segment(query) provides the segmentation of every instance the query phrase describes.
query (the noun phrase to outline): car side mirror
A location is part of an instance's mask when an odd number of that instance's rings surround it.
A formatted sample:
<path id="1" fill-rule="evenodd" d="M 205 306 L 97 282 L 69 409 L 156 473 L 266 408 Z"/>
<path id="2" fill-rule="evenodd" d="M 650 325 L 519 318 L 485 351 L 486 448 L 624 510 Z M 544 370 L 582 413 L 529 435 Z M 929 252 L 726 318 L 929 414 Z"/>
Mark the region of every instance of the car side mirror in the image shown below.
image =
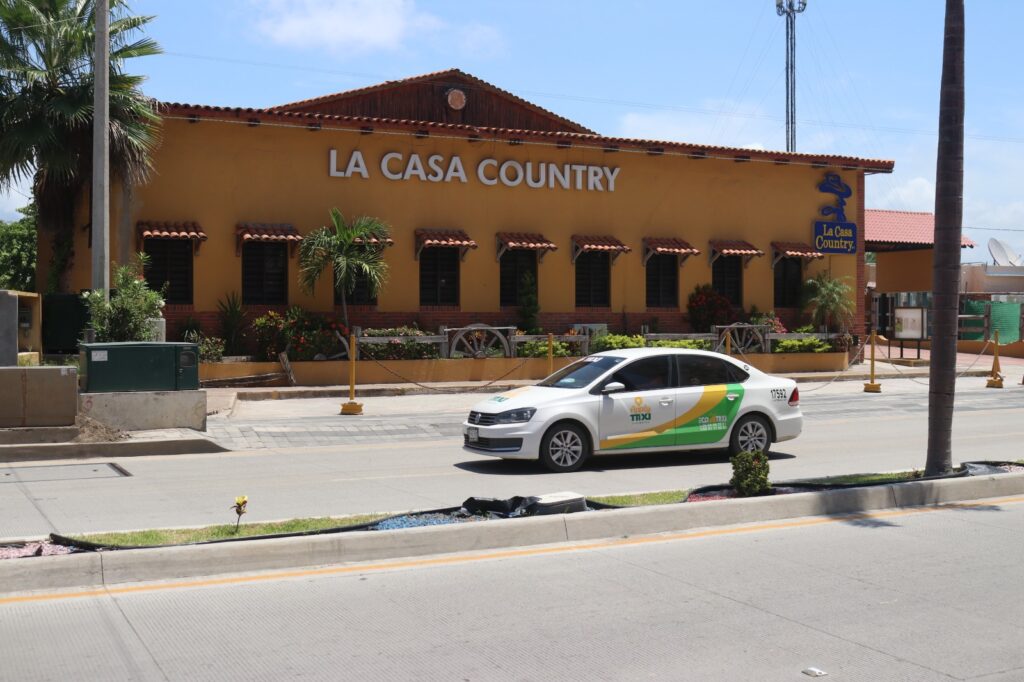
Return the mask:
<path id="1" fill-rule="evenodd" d="M 608 394 L 625 390 L 625 385 L 620 382 L 610 382 L 601 389 L 601 393 Z"/>

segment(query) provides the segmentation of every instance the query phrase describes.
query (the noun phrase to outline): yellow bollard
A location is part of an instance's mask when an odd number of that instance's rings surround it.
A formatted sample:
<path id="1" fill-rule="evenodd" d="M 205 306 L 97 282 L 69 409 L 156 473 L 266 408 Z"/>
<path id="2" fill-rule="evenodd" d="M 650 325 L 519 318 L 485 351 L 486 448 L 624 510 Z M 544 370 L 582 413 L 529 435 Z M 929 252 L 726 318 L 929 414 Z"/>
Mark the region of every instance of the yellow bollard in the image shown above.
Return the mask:
<path id="1" fill-rule="evenodd" d="M 994 332 L 994 340 L 993 363 L 990 377 L 987 381 L 986 388 L 1003 388 L 1003 379 L 1001 373 L 1001 369 L 999 361 L 999 332 L 997 328 Z"/>
<path id="2" fill-rule="evenodd" d="M 876 383 L 875 374 L 876 337 L 876 332 L 872 331 L 870 339 L 871 349 L 870 382 L 864 384 L 864 392 L 877 393 L 881 393 L 881 387 L 880 383 Z"/>
<path id="3" fill-rule="evenodd" d="M 356 358 L 357 352 L 356 339 L 354 334 L 350 334 L 349 341 L 349 401 L 341 405 L 341 415 L 362 415 L 362 404 L 355 402 Z"/>
<path id="4" fill-rule="evenodd" d="M 553 372 L 553 346 L 554 342 L 552 333 L 548 333 L 548 348 L 547 352 L 548 364 L 548 371 L 547 373 L 549 377 Z"/>

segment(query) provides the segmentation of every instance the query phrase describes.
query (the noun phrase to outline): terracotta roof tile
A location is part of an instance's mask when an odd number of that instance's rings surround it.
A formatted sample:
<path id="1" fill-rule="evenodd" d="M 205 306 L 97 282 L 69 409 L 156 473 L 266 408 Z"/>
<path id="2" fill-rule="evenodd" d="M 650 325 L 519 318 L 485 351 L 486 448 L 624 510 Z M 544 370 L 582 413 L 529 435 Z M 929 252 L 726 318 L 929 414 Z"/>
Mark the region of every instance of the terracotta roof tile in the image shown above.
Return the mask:
<path id="1" fill-rule="evenodd" d="M 156 239 L 176 239 L 206 241 L 208 237 L 199 224 L 195 222 L 139 221 L 136 226 L 138 234 L 141 239 L 151 238 Z"/>
<path id="2" fill-rule="evenodd" d="M 764 256 L 764 252 L 746 241 L 736 240 L 731 241 L 725 240 L 709 240 L 710 248 L 717 251 L 724 256 Z"/>
<path id="3" fill-rule="evenodd" d="M 419 247 L 434 247 L 477 248 L 477 243 L 469 237 L 467 233 L 461 230 L 448 230 L 418 229 L 414 233 Z"/>
<path id="4" fill-rule="evenodd" d="M 541 234 L 533 233 L 499 233 L 495 236 L 507 249 L 516 249 L 546 251 L 555 251 L 559 247 Z"/>
<path id="5" fill-rule="evenodd" d="M 302 240 L 302 236 L 292 224 L 251 223 L 238 223 L 236 230 L 236 237 L 242 242 L 252 241 L 275 242 L 289 242 L 296 243 Z"/>
<path id="6" fill-rule="evenodd" d="M 382 240 L 379 240 L 375 238 L 370 239 L 369 242 L 371 244 L 376 244 L 383 243 L 383 245 L 389 247 L 394 245 L 394 239 L 389 236 Z M 364 243 L 362 239 L 356 238 L 353 243 L 361 244 Z"/>
<path id="7" fill-rule="evenodd" d="M 807 258 L 812 259 L 823 258 L 825 254 L 814 250 L 814 248 L 807 244 L 795 242 L 772 242 L 771 245 L 774 250 L 786 257 L 799 258 Z"/>
<path id="8" fill-rule="evenodd" d="M 594 251 L 629 253 L 632 249 L 624 244 L 616 238 L 608 236 L 597 236 L 573 235 L 572 240 L 581 252 Z"/>
<path id="9" fill-rule="evenodd" d="M 934 242 L 934 215 L 929 212 L 918 212 L 889 210 L 865 209 L 864 230 L 866 242 L 913 244 L 932 246 Z M 961 247 L 972 248 L 977 244 L 964 235 L 961 240 Z"/>
<path id="10" fill-rule="evenodd" d="M 675 238 L 645 238 L 644 241 L 645 246 L 656 254 L 685 255 L 700 255 L 700 250 L 692 246 L 684 240 Z"/>
<path id="11" fill-rule="evenodd" d="M 515 139 L 539 142 L 547 141 L 565 147 L 578 143 L 580 147 L 604 149 L 614 145 L 621 150 L 649 150 L 655 147 L 665 153 L 672 153 L 708 158 L 719 156 L 732 159 L 737 155 L 772 163 L 780 162 L 817 164 L 877 172 L 893 172 L 894 161 L 846 156 L 782 152 L 676 142 L 600 136 L 596 134 L 554 131 L 538 131 L 364 116 L 348 116 L 287 112 L 271 109 L 241 108 L 166 102 L 159 105 L 160 113 L 166 117 L 179 117 L 196 121 L 207 118 L 248 124 L 266 119 L 281 122 L 294 121 L 295 127 L 312 125 L 321 128 L 333 128 L 362 133 L 366 123 L 384 128 L 404 130 L 412 134 L 427 130 L 459 131 L 466 133 L 466 139 L 507 141 Z"/>
<path id="12" fill-rule="evenodd" d="M 288 103 L 267 108 L 271 112 L 286 112 L 293 109 L 336 100 L 386 89 L 391 87 L 410 84 L 445 77 L 458 77 L 468 80 L 475 87 L 494 92 L 511 99 L 521 105 L 576 129 L 578 132 L 591 133 L 594 132 L 579 124 L 494 85 L 456 68 L 388 81 L 368 86 Z"/>

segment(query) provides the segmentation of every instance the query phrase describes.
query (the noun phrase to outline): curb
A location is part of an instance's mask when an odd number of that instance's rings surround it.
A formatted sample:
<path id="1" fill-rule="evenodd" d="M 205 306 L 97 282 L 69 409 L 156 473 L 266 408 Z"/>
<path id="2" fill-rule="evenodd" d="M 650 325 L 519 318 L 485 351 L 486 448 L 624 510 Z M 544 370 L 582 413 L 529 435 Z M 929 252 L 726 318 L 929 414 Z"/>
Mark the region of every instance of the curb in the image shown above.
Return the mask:
<path id="1" fill-rule="evenodd" d="M 386 531 L 364 531 L 278 539 L 90 553 L 0 561 L 0 583 L 5 593 L 163 580 L 177 580 L 218 575 L 425 556 L 441 554 L 618 538 L 811 516 L 838 515 L 897 508 L 925 507 L 954 502 L 1024 494 L 1024 474 L 1001 474 L 734 500 L 653 506 Z"/>
<path id="2" fill-rule="evenodd" d="M 59 443 L 0 446 L 0 464 L 49 460 L 124 457 L 164 455 L 193 454 L 226 452 L 228 450 L 210 439 L 199 437 L 167 440 L 151 440 L 86 443 Z"/>

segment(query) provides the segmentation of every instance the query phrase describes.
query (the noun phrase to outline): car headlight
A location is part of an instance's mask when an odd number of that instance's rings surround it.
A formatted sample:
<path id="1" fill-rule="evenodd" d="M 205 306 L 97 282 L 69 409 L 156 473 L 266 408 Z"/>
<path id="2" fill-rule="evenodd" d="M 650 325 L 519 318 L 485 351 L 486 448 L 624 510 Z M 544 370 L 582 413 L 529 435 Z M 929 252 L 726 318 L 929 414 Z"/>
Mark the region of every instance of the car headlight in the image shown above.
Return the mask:
<path id="1" fill-rule="evenodd" d="M 499 424 L 522 423 L 530 421 L 536 412 L 536 408 L 520 408 L 499 413 L 495 418 L 495 424 Z"/>

